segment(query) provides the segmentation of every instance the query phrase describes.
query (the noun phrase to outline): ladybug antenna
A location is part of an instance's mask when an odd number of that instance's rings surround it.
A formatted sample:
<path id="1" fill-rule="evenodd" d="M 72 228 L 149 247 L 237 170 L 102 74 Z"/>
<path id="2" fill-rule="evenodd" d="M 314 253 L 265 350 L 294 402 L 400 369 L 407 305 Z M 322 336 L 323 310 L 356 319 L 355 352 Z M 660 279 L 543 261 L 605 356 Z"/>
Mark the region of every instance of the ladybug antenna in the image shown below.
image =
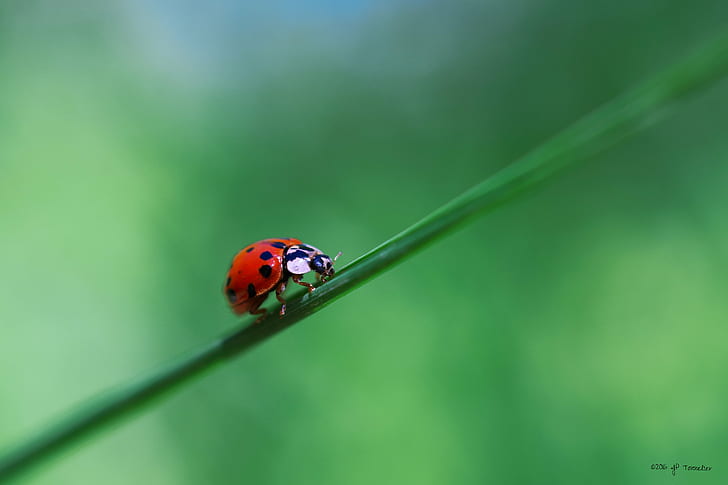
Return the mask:
<path id="1" fill-rule="evenodd" d="M 334 257 L 332 261 L 336 261 L 338 257 L 342 255 L 342 253 L 340 250 L 335 257 Z"/>

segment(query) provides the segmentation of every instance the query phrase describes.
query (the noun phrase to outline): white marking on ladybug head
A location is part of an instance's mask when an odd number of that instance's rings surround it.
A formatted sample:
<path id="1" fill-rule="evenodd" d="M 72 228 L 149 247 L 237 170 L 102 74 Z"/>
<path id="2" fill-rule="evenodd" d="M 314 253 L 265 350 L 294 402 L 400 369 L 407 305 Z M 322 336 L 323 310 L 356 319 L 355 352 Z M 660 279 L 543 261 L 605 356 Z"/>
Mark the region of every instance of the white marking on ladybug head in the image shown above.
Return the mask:
<path id="1" fill-rule="evenodd" d="M 286 269 L 289 273 L 299 275 L 307 273 L 312 270 L 310 263 L 312 258 L 318 250 L 310 246 L 300 244 L 302 245 L 293 245 L 286 249 L 284 256 L 285 265 Z"/>
<path id="2" fill-rule="evenodd" d="M 292 274 L 298 274 L 298 275 L 307 273 L 311 271 L 308 258 L 296 258 L 286 262 L 286 270 Z"/>

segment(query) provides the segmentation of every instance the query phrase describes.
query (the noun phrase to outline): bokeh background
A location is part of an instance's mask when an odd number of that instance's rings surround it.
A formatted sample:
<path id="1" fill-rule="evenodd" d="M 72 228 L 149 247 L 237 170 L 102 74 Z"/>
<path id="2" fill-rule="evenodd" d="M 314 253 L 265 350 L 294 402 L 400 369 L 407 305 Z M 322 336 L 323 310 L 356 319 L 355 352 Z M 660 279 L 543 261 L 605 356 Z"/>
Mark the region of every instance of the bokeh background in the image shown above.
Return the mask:
<path id="1" fill-rule="evenodd" d="M 243 324 L 227 310 L 220 288 L 233 253 L 250 242 L 267 237 L 297 237 L 351 261 L 609 99 L 700 46 L 724 29 L 728 6 L 724 0 L 579 2 L 570 0 L 414 1 L 327 0 L 258 2 L 214 1 L 8 1 L 0 3 L 0 446 L 7 447 L 98 392 L 134 378 Z M 221 366 L 143 413 L 61 456 L 18 482 L 38 484 L 284 484 L 661 483 L 673 477 L 649 470 L 652 463 L 711 464 L 711 473 L 681 473 L 681 483 L 728 481 L 728 351 L 728 217 L 728 84 L 722 83 L 684 104 L 669 119 L 590 162 L 563 173 L 546 187 L 473 223 L 239 359 Z"/>

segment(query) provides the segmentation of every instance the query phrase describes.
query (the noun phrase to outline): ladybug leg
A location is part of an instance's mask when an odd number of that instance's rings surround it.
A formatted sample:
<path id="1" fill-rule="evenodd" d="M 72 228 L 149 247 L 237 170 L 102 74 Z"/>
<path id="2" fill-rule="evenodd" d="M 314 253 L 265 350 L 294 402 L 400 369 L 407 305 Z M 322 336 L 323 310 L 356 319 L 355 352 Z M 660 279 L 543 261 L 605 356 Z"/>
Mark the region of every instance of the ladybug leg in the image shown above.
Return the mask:
<path id="1" fill-rule="evenodd" d="M 262 298 L 257 301 L 250 306 L 249 313 L 252 315 L 261 315 L 255 320 L 254 324 L 258 324 L 265 318 L 267 310 L 266 308 L 259 308 L 265 299 L 266 298 Z"/>
<path id="2" fill-rule="evenodd" d="M 287 282 L 288 281 L 284 280 L 277 286 L 276 291 L 276 298 L 282 305 L 280 309 L 279 315 L 281 316 L 285 315 L 286 307 L 286 300 L 282 297 L 282 293 L 286 290 Z"/>
<path id="3" fill-rule="evenodd" d="M 301 281 L 302 275 L 293 275 L 292 278 L 294 282 L 302 286 L 304 286 L 308 288 L 308 292 L 310 293 L 314 291 L 315 287 L 311 284 L 303 281 Z"/>
<path id="4" fill-rule="evenodd" d="M 267 308 L 259 308 L 261 309 L 253 310 L 251 308 L 250 314 L 255 315 L 260 315 L 254 322 L 254 324 L 257 324 L 261 322 L 265 317 L 267 312 Z"/>

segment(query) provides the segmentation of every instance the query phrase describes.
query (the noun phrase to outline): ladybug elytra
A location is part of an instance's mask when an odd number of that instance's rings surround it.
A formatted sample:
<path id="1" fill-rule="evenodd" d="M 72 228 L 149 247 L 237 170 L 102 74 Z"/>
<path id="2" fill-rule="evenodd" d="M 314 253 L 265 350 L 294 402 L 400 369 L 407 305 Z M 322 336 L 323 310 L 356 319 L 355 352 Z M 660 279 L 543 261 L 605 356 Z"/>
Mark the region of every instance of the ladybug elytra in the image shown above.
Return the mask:
<path id="1" fill-rule="evenodd" d="M 302 281 L 303 275 L 312 271 L 324 282 L 335 274 L 333 263 L 341 253 L 332 259 L 318 249 L 293 238 L 273 238 L 259 241 L 244 248 L 235 256 L 227 276 L 224 291 L 232 311 L 239 315 L 249 312 L 254 315 L 260 315 L 256 323 L 263 318 L 267 310 L 259 307 L 271 292 L 275 290 L 276 297 L 281 304 L 280 315 L 285 315 L 286 302 L 282 296 L 289 278 L 299 285 L 307 287 L 310 293 L 316 288 L 310 283 Z"/>

